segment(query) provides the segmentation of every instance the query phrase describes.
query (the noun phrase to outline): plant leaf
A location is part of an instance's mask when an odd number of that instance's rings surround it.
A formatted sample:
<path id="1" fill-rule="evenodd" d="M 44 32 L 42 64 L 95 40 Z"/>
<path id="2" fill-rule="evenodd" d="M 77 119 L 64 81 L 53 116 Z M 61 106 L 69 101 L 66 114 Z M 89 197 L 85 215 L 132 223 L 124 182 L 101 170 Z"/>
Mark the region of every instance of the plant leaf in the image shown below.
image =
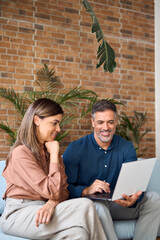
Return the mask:
<path id="1" fill-rule="evenodd" d="M 15 107 L 21 115 L 22 116 L 24 116 L 25 110 L 26 112 L 26 107 L 24 99 L 24 94 L 16 93 L 12 87 L 8 89 L 4 88 L 0 88 L 0 96 L 11 102 Z"/>
<path id="2" fill-rule="evenodd" d="M 108 71 L 111 73 L 116 69 L 115 54 L 115 53 L 111 46 L 105 41 L 103 33 L 97 18 L 88 0 L 83 0 L 82 2 L 86 10 L 90 15 L 92 19 L 93 24 L 91 29 L 93 34 L 95 31 L 96 35 L 96 38 L 98 43 L 101 39 L 102 41 L 102 42 L 99 46 L 97 53 L 97 58 L 99 61 L 96 67 L 98 68 L 103 64 L 104 71 Z"/>
<path id="3" fill-rule="evenodd" d="M 55 72 L 53 68 L 49 69 L 47 65 L 45 64 L 43 65 L 45 66 L 40 69 L 36 70 L 37 79 L 36 82 L 40 87 L 41 88 L 43 92 L 48 92 L 52 93 L 57 91 L 56 87 L 57 88 L 60 84 L 61 85 L 58 81 L 57 76 L 54 76 Z"/>
<path id="4" fill-rule="evenodd" d="M 16 131 L 12 131 L 8 124 L 6 125 L 5 123 L 1 122 L 0 125 L 0 129 L 1 129 L 7 133 L 11 138 L 10 140 L 9 140 L 11 145 L 15 142 L 16 138 L 17 131 L 16 133 Z"/>

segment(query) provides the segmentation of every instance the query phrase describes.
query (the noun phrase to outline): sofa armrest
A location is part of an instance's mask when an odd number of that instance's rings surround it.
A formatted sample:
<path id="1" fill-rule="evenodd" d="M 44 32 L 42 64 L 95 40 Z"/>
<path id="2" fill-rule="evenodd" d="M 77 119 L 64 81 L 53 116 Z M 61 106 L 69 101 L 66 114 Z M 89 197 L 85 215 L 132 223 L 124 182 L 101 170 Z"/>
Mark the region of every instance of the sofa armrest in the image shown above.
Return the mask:
<path id="1" fill-rule="evenodd" d="M 0 161 L 0 215 L 1 215 L 4 209 L 5 203 L 5 202 L 2 198 L 6 189 L 6 183 L 5 178 L 2 177 L 2 173 L 5 166 L 6 161 L 5 163 L 5 161 Z"/>
<path id="2" fill-rule="evenodd" d="M 148 191 L 155 191 L 159 193 L 160 193 L 160 160 L 157 159 L 152 173 L 151 178 L 148 185 L 147 190 Z"/>

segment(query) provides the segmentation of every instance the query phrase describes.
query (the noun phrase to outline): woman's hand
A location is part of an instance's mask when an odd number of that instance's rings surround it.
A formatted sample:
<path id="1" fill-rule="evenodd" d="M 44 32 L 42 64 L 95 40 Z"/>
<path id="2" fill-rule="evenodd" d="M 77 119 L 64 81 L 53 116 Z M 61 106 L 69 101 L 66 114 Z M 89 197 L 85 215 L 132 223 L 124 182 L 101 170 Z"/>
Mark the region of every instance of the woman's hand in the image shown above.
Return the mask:
<path id="1" fill-rule="evenodd" d="M 47 224 L 49 223 L 52 216 L 54 212 L 54 210 L 56 206 L 59 202 L 60 201 L 56 201 L 48 200 L 45 204 L 44 206 L 39 209 L 38 210 L 36 214 L 35 224 L 37 228 L 38 226 L 39 228 L 39 224 Z"/>
<path id="2" fill-rule="evenodd" d="M 57 141 L 53 141 L 51 142 L 45 142 L 45 147 L 46 145 L 47 150 L 50 154 L 50 162 L 58 162 L 59 164 L 59 142 Z"/>

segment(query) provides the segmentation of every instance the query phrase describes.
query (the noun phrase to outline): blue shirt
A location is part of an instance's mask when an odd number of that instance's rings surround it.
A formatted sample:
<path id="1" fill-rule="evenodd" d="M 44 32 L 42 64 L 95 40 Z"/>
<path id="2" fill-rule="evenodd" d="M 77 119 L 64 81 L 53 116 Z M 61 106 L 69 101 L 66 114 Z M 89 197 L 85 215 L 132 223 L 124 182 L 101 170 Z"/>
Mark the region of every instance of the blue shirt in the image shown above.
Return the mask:
<path id="1" fill-rule="evenodd" d="M 97 179 L 101 180 L 105 180 L 106 182 L 110 183 L 110 189 L 114 190 L 115 186 L 121 167 L 122 163 L 129 162 L 137 160 L 136 152 L 131 142 L 127 141 L 120 136 L 114 135 L 111 143 L 107 150 L 102 149 L 97 143 L 94 137 L 94 133 L 86 136 L 78 140 L 73 142 L 69 145 L 64 153 L 63 158 L 64 162 L 69 185 L 68 189 L 70 193 L 71 198 L 81 197 L 83 189 L 89 186 Z"/>

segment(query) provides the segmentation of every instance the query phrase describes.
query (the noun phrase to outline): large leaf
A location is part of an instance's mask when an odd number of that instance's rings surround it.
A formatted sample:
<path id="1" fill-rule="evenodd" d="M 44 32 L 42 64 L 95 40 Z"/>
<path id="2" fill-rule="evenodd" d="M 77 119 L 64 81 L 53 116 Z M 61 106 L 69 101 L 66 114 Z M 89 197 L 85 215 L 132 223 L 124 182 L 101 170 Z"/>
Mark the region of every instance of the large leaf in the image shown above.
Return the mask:
<path id="1" fill-rule="evenodd" d="M 55 72 L 52 67 L 50 70 L 46 64 L 43 65 L 45 66 L 40 69 L 36 70 L 37 79 L 36 82 L 40 87 L 42 91 L 47 92 L 53 93 L 57 91 L 57 87 L 61 85 L 58 81 L 57 76 L 54 76 Z"/>
<path id="2" fill-rule="evenodd" d="M 85 90 L 80 87 L 77 87 L 63 93 L 62 92 L 55 97 L 55 101 L 59 103 L 61 105 L 65 107 L 71 111 L 72 112 L 71 108 L 74 106 L 79 106 L 79 101 L 80 103 L 82 99 L 90 101 L 93 104 L 97 98 L 97 94 L 94 92 L 90 90 Z"/>
<path id="3" fill-rule="evenodd" d="M 1 129 L 7 133 L 11 138 L 10 140 L 9 138 L 9 143 L 10 141 L 11 145 L 15 142 L 16 138 L 17 131 L 16 133 L 16 131 L 12 131 L 12 130 L 7 123 L 7 126 L 5 123 L 1 122 L 0 125 L 0 129 Z"/>
<path id="4" fill-rule="evenodd" d="M 120 124 L 117 125 L 116 134 L 117 134 L 129 141 L 132 141 L 133 144 L 137 153 L 138 158 L 139 157 L 143 155 L 144 153 L 148 148 L 146 148 L 142 150 L 140 150 L 140 144 L 143 138 L 149 131 L 148 129 L 142 131 L 142 127 L 146 121 L 147 120 L 146 115 L 148 113 L 143 113 L 134 111 L 134 115 L 132 116 L 127 116 L 123 111 L 119 117 L 120 121 Z"/>
<path id="5" fill-rule="evenodd" d="M 115 53 L 111 46 L 105 41 L 103 33 L 97 18 L 91 6 L 88 1 L 89 0 L 83 0 L 82 2 L 85 8 L 86 8 L 86 13 L 87 11 L 90 15 L 92 19 L 93 24 L 92 27 L 92 33 L 96 33 L 97 42 L 102 41 L 98 48 L 97 54 L 97 58 L 99 61 L 96 67 L 99 68 L 103 63 L 103 67 L 105 71 L 109 71 L 111 73 L 116 69 L 115 54 Z"/>
<path id="6" fill-rule="evenodd" d="M 0 88 L 0 96 L 11 102 L 15 107 L 21 115 L 22 116 L 24 116 L 25 110 L 26 112 L 26 107 L 24 99 L 24 95 L 19 93 L 16 93 L 14 89 L 12 87 L 8 89 L 4 88 Z"/>

